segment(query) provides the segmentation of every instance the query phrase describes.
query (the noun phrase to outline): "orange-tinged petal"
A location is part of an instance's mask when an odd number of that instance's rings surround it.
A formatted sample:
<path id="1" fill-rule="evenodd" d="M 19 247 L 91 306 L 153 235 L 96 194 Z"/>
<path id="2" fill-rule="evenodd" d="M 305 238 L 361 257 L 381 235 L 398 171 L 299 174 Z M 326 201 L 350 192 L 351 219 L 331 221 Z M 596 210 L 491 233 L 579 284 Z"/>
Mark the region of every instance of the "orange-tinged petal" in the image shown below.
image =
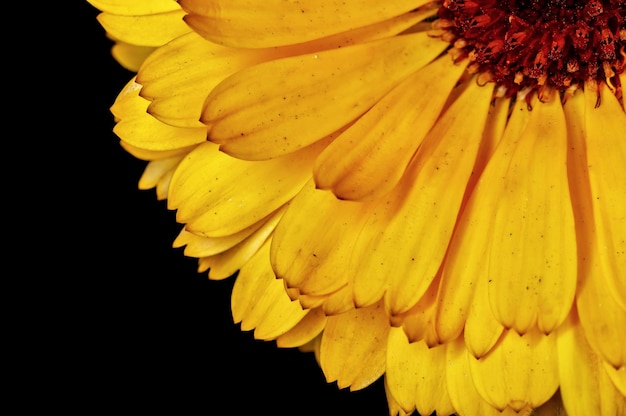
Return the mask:
<path id="1" fill-rule="evenodd" d="M 489 244 L 488 235 L 491 225 L 489 216 L 480 215 L 483 209 L 480 205 L 483 201 L 474 197 L 469 208 L 464 210 L 473 214 L 462 216 L 453 235 L 446 259 L 443 266 L 441 283 L 437 299 L 437 313 L 435 321 L 435 329 L 441 342 L 447 342 L 457 338 L 461 334 L 469 313 L 472 297 L 479 276 L 484 275 Z M 464 205 L 483 170 L 496 145 L 500 140 L 508 118 L 509 100 L 496 100 L 495 105 L 490 108 L 483 136 L 472 175 L 468 183 L 468 190 L 464 198 Z M 520 111 L 514 111 L 506 129 L 510 132 L 524 129 L 529 113 L 521 108 L 521 103 L 517 104 Z M 488 198 L 492 205 L 497 201 L 497 194 L 487 194 L 482 196 Z M 475 232 L 480 229 L 484 232 Z"/>
<path id="2" fill-rule="evenodd" d="M 282 280 L 276 279 L 269 262 L 269 249 L 270 243 L 266 242 L 252 258 L 241 269 L 234 284 L 231 299 L 233 318 L 235 323 L 241 323 L 241 329 L 245 331 L 254 329 L 254 335 L 256 339 L 267 340 L 272 340 L 291 329 L 307 315 L 308 311 L 303 310 L 298 301 L 293 301 L 286 295 Z"/>
<path id="3" fill-rule="evenodd" d="M 350 311 L 342 314 L 328 317 L 326 328 L 322 336 L 319 361 L 328 382 L 337 381 L 338 388 L 344 388 L 349 386 L 351 391 L 362 389 L 377 380 L 385 372 L 386 345 L 390 326 L 382 302 L 375 305 Z"/>
<path id="4" fill-rule="evenodd" d="M 206 138 L 206 127 L 186 128 L 174 127 L 163 123 L 146 112 L 150 102 L 139 96 L 141 86 L 132 79 L 117 97 L 111 109 L 118 121 L 113 130 L 122 140 L 136 147 L 154 151 L 164 151 L 182 148 L 204 142 Z"/>
<path id="5" fill-rule="evenodd" d="M 333 133 L 348 124 L 367 110 L 392 88 L 413 72 L 425 65 L 444 50 L 446 43 L 428 37 L 426 33 L 416 33 L 338 49 L 329 50 L 286 58 L 260 64 L 238 72 L 219 84 L 209 95 L 202 119 L 209 127 L 209 139 L 221 145 L 220 149 L 227 153 L 243 159 L 265 159 L 297 150 Z"/>
<path id="6" fill-rule="evenodd" d="M 505 135 L 481 178 L 481 190 L 495 194 L 499 201 L 482 213 L 491 211 L 492 228 L 488 270 L 488 289 L 491 308 L 494 315 L 504 326 L 524 333 L 537 324 L 543 333 L 551 332 L 565 319 L 573 301 L 576 284 L 576 240 L 572 208 L 566 171 L 567 151 L 565 120 L 559 98 L 553 97 L 549 102 L 539 103 L 535 99 L 528 124 L 521 136 Z M 550 135 L 544 135 L 545 131 L 550 131 Z"/>
<path id="7" fill-rule="evenodd" d="M 303 347 L 309 343 L 322 332 L 326 324 L 327 317 L 319 307 L 315 309 L 309 310 L 305 317 L 300 320 L 292 329 L 281 335 L 276 340 L 277 347 L 284 348 Z"/>
<path id="8" fill-rule="evenodd" d="M 387 347 L 386 370 L 386 384 L 390 393 L 405 412 L 410 413 L 414 408 L 422 415 L 429 415 L 436 411 L 438 415 L 447 415 L 454 412 L 447 390 L 446 379 L 446 346 L 442 345 L 430 348 L 422 341 L 410 343 L 404 332 L 401 328 L 391 328 Z"/>
<path id="9" fill-rule="evenodd" d="M 241 242 L 226 251 L 210 256 L 199 259 L 199 272 L 209 270 L 208 277 L 213 280 L 219 280 L 227 278 L 231 276 L 245 265 L 257 252 L 270 236 L 283 213 L 284 207 L 272 216 L 256 231 Z"/>
<path id="10" fill-rule="evenodd" d="M 356 303 L 361 304 L 371 302 L 372 298 L 370 279 L 378 279 L 376 275 L 385 275 L 390 283 L 385 294 L 387 308 L 391 315 L 404 313 L 417 303 L 437 274 L 455 224 L 466 185 L 472 171 L 491 97 L 491 88 L 478 86 L 470 81 L 466 90 L 438 121 L 428 134 L 402 181 L 389 197 L 392 204 L 379 203 L 381 211 L 387 208 L 388 214 L 384 217 L 372 214 L 365 228 L 378 229 L 382 238 L 361 240 L 365 247 L 359 251 L 363 253 L 354 282 Z M 469 123 L 476 127 L 469 130 L 465 128 Z"/>
<path id="11" fill-rule="evenodd" d="M 350 30 L 403 14 L 427 3 L 427 0 L 399 0 L 392 3 L 369 0 L 353 0 L 345 1 L 335 0 L 319 1 L 312 3 L 293 0 L 266 0 L 262 2 L 247 0 L 233 0 L 208 2 L 199 0 L 179 0 L 180 5 L 189 13 L 184 19 L 194 30 L 213 42 L 237 47 L 252 48 L 278 46 L 303 42 Z"/>
<path id="12" fill-rule="evenodd" d="M 622 309 L 626 314 L 626 160 L 626 114 L 613 94 L 606 88 L 600 89 L 601 105 L 596 109 L 597 90 L 590 85 L 586 85 L 584 94 L 585 98 L 585 126 L 589 180 L 591 187 L 591 198 L 593 210 L 593 221 L 595 225 L 598 240 L 599 260 L 603 270 L 602 277 Z"/>
<path id="13" fill-rule="evenodd" d="M 101 13 L 96 17 L 100 23 L 110 36 L 119 41 L 140 46 L 155 47 L 161 46 L 175 38 L 191 31 L 191 30 L 183 20 L 185 12 L 177 8 L 175 10 L 151 14 L 122 15 L 107 13 Z"/>
<path id="14" fill-rule="evenodd" d="M 188 230 L 201 235 L 216 237 L 236 233 L 262 219 L 290 200 L 310 178 L 310 170 L 314 159 L 320 151 L 315 148 L 306 148 L 278 159 L 256 162 L 243 161 L 226 155 L 219 151 L 214 143 L 204 143 L 188 154 L 178 167 L 172 181 L 168 203 L 171 209 L 177 209 L 177 220 L 182 223 L 187 223 Z"/>
<path id="15" fill-rule="evenodd" d="M 476 389 L 471 375 L 468 352 L 465 347 L 462 336 L 446 344 L 446 363 L 445 368 L 447 384 L 446 387 L 452 404 L 458 415 L 500 416 L 502 413 L 482 398 Z"/>
<path id="16" fill-rule="evenodd" d="M 402 176 L 410 160 L 439 115 L 449 93 L 458 81 L 467 63 L 455 64 L 449 56 L 445 55 L 415 73 L 396 87 L 328 146 L 316 161 L 314 172 L 317 186 L 322 189 L 330 189 L 341 199 L 355 200 L 375 197 L 386 193 L 394 187 Z"/>
<path id="17" fill-rule="evenodd" d="M 626 397 L 618 391 L 605 370 L 602 360 L 590 347 L 576 315 L 574 310 L 570 316 L 558 330 L 557 335 L 558 361 L 561 395 L 566 409 L 569 416 L 605 415 L 621 415 L 626 414 Z"/>
<path id="18" fill-rule="evenodd" d="M 496 347 L 487 355 L 477 360 L 470 356 L 469 363 L 471 374 L 478 392 L 485 400 L 495 407 L 502 410 L 507 406 L 517 411 L 529 406 L 535 408 L 548 401 L 558 388 L 559 384 L 556 344 L 556 332 L 546 335 L 535 329 L 521 335 L 517 334 L 514 330 L 509 330 L 505 333 Z"/>

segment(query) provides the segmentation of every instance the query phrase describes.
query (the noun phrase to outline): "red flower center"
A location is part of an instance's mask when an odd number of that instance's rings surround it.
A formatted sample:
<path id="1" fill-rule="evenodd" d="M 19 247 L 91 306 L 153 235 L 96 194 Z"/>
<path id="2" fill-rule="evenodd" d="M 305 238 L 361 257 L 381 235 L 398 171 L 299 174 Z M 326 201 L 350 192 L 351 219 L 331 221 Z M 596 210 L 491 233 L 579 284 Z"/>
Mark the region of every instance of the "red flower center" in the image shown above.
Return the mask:
<path id="1" fill-rule="evenodd" d="M 474 63 L 469 67 L 475 72 L 489 73 L 491 79 L 506 89 L 506 95 L 510 96 L 525 88 L 540 89 L 548 87 L 562 91 L 583 84 L 586 80 L 605 81 L 621 101 L 621 85 L 618 75 L 624 71 L 626 51 L 626 0 L 518 0 L 444 0 L 439 12 L 440 26 L 454 35 L 456 47 Z"/>

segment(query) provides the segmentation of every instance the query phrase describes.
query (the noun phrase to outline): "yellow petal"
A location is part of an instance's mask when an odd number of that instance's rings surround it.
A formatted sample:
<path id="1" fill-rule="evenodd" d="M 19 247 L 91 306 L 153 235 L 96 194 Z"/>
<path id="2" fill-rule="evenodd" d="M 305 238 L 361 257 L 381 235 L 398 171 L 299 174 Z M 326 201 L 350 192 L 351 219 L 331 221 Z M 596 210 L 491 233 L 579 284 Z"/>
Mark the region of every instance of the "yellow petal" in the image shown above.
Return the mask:
<path id="1" fill-rule="evenodd" d="M 536 409 L 530 409 L 531 411 L 526 415 L 531 416 L 567 416 L 567 413 L 564 407 L 560 391 L 557 391 L 552 397 L 551 399 Z"/>
<path id="2" fill-rule="evenodd" d="M 597 273 L 587 275 L 583 283 L 579 287 L 577 297 L 577 305 L 581 323 L 588 341 L 594 351 L 615 367 L 621 367 L 626 365 L 626 337 L 623 330 L 626 326 L 626 313 L 620 306 L 612 295 L 610 289 L 603 280 L 601 275 Z"/>
<path id="3" fill-rule="evenodd" d="M 489 266 L 491 283 L 488 285 L 491 305 L 495 316 L 505 327 L 513 327 L 519 332 L 525 332 L 536 323 L 544 334 L 554 329 L 565 319 L 573 300 L 576 281 L 576 238 L 567 177 L 567 136 L 563 112 L 558 96 L 548 102 L 535 104 L 527 127 L 516 143 L 500 147 L 511 156 L 500 154 L 494 155 L 494 174 L 505 179 L 488 178 L 497 183 L 496 188 L 501 194 L 501 199 L 495 215 L 494 234 Z"/>
<path id="4" fill-rule="evenodd" d="M 435 251 L 435 260 L 425 255 L 418 260 L 416 255 L 398 256 L 398 244 L 402 245 L 402 241 L 395 241 L 390 249 L 379 243 L 380 237 L 388 232 L 391 220 L 395 215 L 394 226 L 402 229 L 401 235 L 424 235 L 424 232 L 406 233 L 406 223 L 402 220 L 406 215 L 415 216 L 409 212 L 396 213 L 399 203 L 405 198 L 394 194 L 393 198 L 362 204 L 337 200 L 332 194 L 307 187 L 293 200 L 287 213 L 277 228 L 272 249 L 273 263 L 278 275 L 286 280 L 288 287 L 298 288 L 299 294 L 320 295 L 331 293 L 346 284 L 346 277 L 354 281 L 356 304 L 361 306 L 373 304 L 379 300 L 388 284 L 388 279 L 395 274 L 400 277 L 414 273 L 418 282 L 422 275 L 414 269 L 419 262 L 432 262 L 429 280 L 420 282 L 413 294 L 418 293 L 405 310 L 416 303 L 428 286 L 438 267 L 436 255 L 442 256 L 456 216 L 453 203 L 443 203 L 435 184 L 442 186 L 444 181 L 433 181 L 433 195 L 438 218 L 448 219 L 448 234 L 442 233 L 440 252 Z M 461 149 L 467 139 L 469 143 L 465 149 L 466 170 L 457 167 L 455 173 L 448 169 L 453 163 L 443 159 L 437 159 L 442 165 L 440 171 L 467 177 L 471 168 L 472 146 L 476 149 L 480 140 L 472 141 L 471 134 L 457 140 L 457 145 L 450 145 L 450 149 Z M 474 92 L 467 91 L 464 99 L 471 101 L 484 95 L 483 106 L 488 107 L 490 90 L 476 87 Z M 419 242 L 410 241 L 399 249 L 406 251 L 416 250 Z M 399 194 L 405 193 L 405 189 L 413 189 L 413 179 L 409 178 Z M 457 207 L 463 191 L 457 193 L 445 192 L 446 196 L 457 197 Z M 416 228 L 425 228 L 429 218 L 426 214 Z M 439 136 L 434 135 L 431 151 L 437 147 Z M 397 262 L 401 258 L 416 257 L 415 261 Z M 425 164 L 425 171 L 437 171 L 436 167 Z M 414 189 L 414 198 L 418 200 L 428 193 L 419 194 Z M 479 110 L 479 106 L 472 105 L 479 115 L 487 113 Z M 432 209 L 433 201 L 428 200 L 426 209 Z M 445 135 L 450 140 L 455 140 L 456 135 Z M 407 268 L 406 272 L 399 272 L 398 267 Z M 438 129 L 436 133 L 444 136 L 444 131 Z M 450 182 L 445 182 L 446 189 L 450 189 Z M 444 209 L 450 209 L 447 218 Z"/>
<path id="5" fill-rule="evenodd" d="M 412 411 L 408 413 L 404 411 L 400 405 L 395 399 L 392 395 L 388 386 L 387 378 L 385 378 L 384 381 L 385 390 L 387 402 L 388 403 L 389 415 L 396 416 L 407 416 L 413 413 Z"/>
<path id="6" fill-rule="evenodd" d="M 517 117 L 515 122 L 509 122 L 509 112 L 511 108 L 511 98 L 500 98 L 493 101 L 490 107 L 488 118 L 483 131 L 483 136 L 474 169 L 468 185 L 468 190 L 473 190 L 479 180 L 481 175 L 493 154 L 504 133 L 506 128 L 509 132 L 520 129 L 524 126 L 527 121 L 527 112 L 521 117 Z M 472 194 L 468 191 L 465 196 L 465 200 Z"/>
<path id="7" fill-rule="evenodd" d="M 307 315 L 308 311 L 303 310 L 298 302 L 290 300 L 284 290 L 283 282 L 275 277 L 269 262 L 269 241 L 263 246 L 240 271 L 233 287 L 231 299 L 234 323 L 241 323 L 241 330 L 246 331 L 254 329 L 254 338 L 264 340 L 272 340 L 291 329 Z"/>
<path id="8" fill-rule="evenodd" d="M 447 388 L 452 405 L 459 415 L 501 416 L 501 412 L 495 408 L 482 398 L 476 389 L 471 375 L 468 352 L 465 347 L 462 336 L 446 344 L 446 364 L 445 368 L 447 384 Z"/>
<path id="9" fill-rule="evenodd" d="M 135 0 L 131 1 L 125 0 L 88 0 L 86 1 L 101 11 L 113 14 L 126 15 L 134 15 L 155 14 L 167 12 L 169 11 L 180 10 L 180 6 L 175 1 L 169 0 Z"/>
<path id="10" fill-rule="evenodd" d="M 435 328 L 440 342 L 447 342 L 457 338 L 461 334 L 469 313 L 472 297 L 478 278 L 484 273 L 489 245 L 488 232 L 491 226 L 489 216 L 479 215 L 481 208 L 472 207 L 483 202 L 490 203 L 495 203 L 496 195 L 487 194 L 488 201 L 474 199 L 466 211 L 476 213 L 471 216 L 466 214 L 462 216 L 453 237 L 443 266 L 441 283 L 437 299 L 437 313 L 435 321 Z M 510 100 L 498 99 L 490 109 L 473 173 L 469 181 L 463 205 L 473 189 L 496 145 L 500 140 L 505 126 L 507 122 Z M 513 112 L 514 116 L 509 120 L 508 127 L 509 131 L 520 130 L 524 127 L 527 121 L 528 112 L 523 111 Z M 476 229 L 484 229 L 485 233 L 471 232 Z"/>
<path id="11" fill-rule="evenodd" d="M 382 302 L 365 308 L 355 309 L 350 312 L 328 317 L 327 325 L 322 337 L 320 351 L 320 364 L 328 382 L 337 381 L 338 388 L 345 388 L 349 386 L 351 391 L 362 389 L 377 380 L 385 371 L 386 346 L 389 330 L 388 320 Z"/>
<path id="12" fill-rule="evenodd" d="M 268 0 L 261 2 L 252 2 L 248 0 L 233 0 L 208 2 L 200 0 L 179 0 L 180 5 L 190 14 L 184 19 L 196 31 L 215 43 L 247 48 L 270 47 L 303 42 L 364 26 L 408 12 L 428 2 L 424 0 L 399 0 L 392 3 L 383 3 L 373 0 L 352 0 L 346 1 L 332 0 L 311 4 L 290 0 Z"/>
<path id="13" fill-rule="evenodd" d="M 333 133 L 348 124 L 372 106 L 387 92 L 408 75 L 426 64 L 444 50 L 446 44 L 423 33 L 417 33 L 343 48 L 296 56 L 264 63 L 240 71 L 219 84 L 209 95 L 202 119 L 209 127 L 209 139 L 221 145 L 222 151 L 244 159 L 265 159 L 297 150 Z"/>
<path id="14" fill-rule="evenodd" d="M 451 89 L 458 81 L 467 64 L 455 64 L 449 56 L 445 55 L 412 75 L 396 87 L 354 124 L 344 132 L 327 147 L 316 161 L 314 172 L 317 186 L 322 189 L 330 189 L 341 199 L 354 199 L 372 198 L 388 192 L 398 183 L 410 160 L 439 115 Z"/>
<path id="15" fill-rule="evenodd" d="M 475 191 L 476 197 L 493 202 L 491 206 L 482 206 L 483 210 L 476 214 L 486 216 L 491 223 L 488 234 L 491 238 L 487 279 L 490 303 L 493 314 L 504 326 L 524 333 L 537 324 L 542 332 L 547 333 L 557 327 L 567 315 L 573 301 L 576 282 L 576 238 L 567 177 L 566 155 L 567 149 L 565 123 L 560 101 L 554 97 L 548 103 L 538 103 L 535 98 L 528 125 L 521 135 L 505 134 L 483 174 Z M 488 217 L 484 212 L 493 212 Z M 496 201 L 491 201 L 495 195 Z"/>
<path id="16" fill-rule="evenodd" d="M 435 278 L 426 292 L 417 303 L 416 305 L 404 314 L 400 316 L 391 318 L 401 318 L 401 326 L 410 342 L 424 341 L 428 347 L 432 347 L 436 346 L 440 343 L 434 330 L 434 318 L 436 310 L 436 305 L 435 301 L 440 281 L 439 277 Z"/>
<path id="17" fill-rule="evenodd" d="M 626 314 L 626 144 L 626 114 L 613 94 L 607 88 L 601 89 L 601 105 L 595 109 L 597 92 L 587 84 L 585 90 L 585 126 L 589 179 L 591 187 L 591 198 L 593 210 L 593 220 L 596 227 L 600 263 L 603 269 L 602 276 L 622 309 Z"/>
<path id="18" fill-rule="evenodd" d="M 611 366 L 607 361 L 603 361 L 603 365 L 604 369 L 613 383 L 615 387 L 621 394 L 621 395 L 626 397 L 626 365 L 619 368 L 615 368 Z"/>
<path id="19" fill-rule="evenodd" d="M 111 49 L 111 54 L 121 66 L 130 71 L 137 72 L 144 61 L 156 49 L 153 47 L 137 46 L 122 42 L 116 42 Z"/>
<path id="20" fill-rule="evenodd" d="M 327 317 L 320 308 L 309 310 L 305 317 L 300 320 L 292 329 L 281 335 L 276 339 L 276 343 L 279 348 L 284 348 L 303 347 L 309 343 L 322 332 L 326 324 Z"/>
<path id="21" fill-rule="evenodd" d="M 321 305 L 326 315 L 330 316 L 347 312 L 354 308 L 352 287 L 347 284 L 325 297 L 323 304 Z"/>
<path id="22" fill-rule="evenodd" d="M 601 145 L 591 142 L 599 139 L 587 140 L 588 134 L 597 134 L 586 131 L 585 122 L 585 112 L 600 110 L 586 107 L 589 95 L 580 93 L 569 98 L 564 108 L 568 125 L 570 155 L 570 181 L 576 219 L 577 240 L 580 254 L 578 258 L 579 279 L 576 301 L 581 322 L 588 340 L 593 350 L 615 366 L 625 365 L 626 361 L 626 351 L 624 351 L 624 335 L 615 329 L 626 327 L 626 312 L 618 303 L 619 295 L 616 291 L 617 286 L 609 284 L 612 280 L 621 279 L 624 273 L 617 271 L 614 277 L 609 275 L 616 272 L 606 266 L 612 263 L 607 257 L 614 257 L 614 253 L 607 250 L 605 244 L 599 240 L 599 234 L 594 211 L 598 209 L 608 212 L 603 206 L 604 200 L 597 201 L 592 196 L 591 184 L 589 178 L 593 169 L 596 176 L 602 171 L 602 162 L 593 164 L 588 163 L 587 150 L 588 146 L 597 148 Z M 613 201 L 611 194 L 619 192 L 611 191 L 606 197 L 608 205 Z"/>
<path id="23" fill-rule="evenodd" d="M 163 122 L 182 127 L 206 127 L 199 121 L 205 100 L 209 92 L 220 82 L 230 75 L 242 69 L 272 57 L 273 54 L 264 50 L 244 50 L 225 47 L 208 42 L 197 34 L 192 32 L 178 38 L 158 49 L 146 60 L 137 76 L 137 82 L 142 85 L 141 96 L 151 101 L 149 112 Z"/>
<path id="24" fill-rule="evenodd" d="M 157 47 L 163 45 L 175 38 L 191 31 L 183 20 L 185 13 L 177 7 L 173 10 L 158 13 L 146 14 L 139 13 L 135 15 L 130 14 L 126 15 L 106 13 L 102 13 L 97 16 L 98 21 L 109 34 L 115 39 L 131 44 L 150 47 Z M 170 2 L 175 5 L 175 2 Z"/>
<path id="25" fill-rule="evenodd" d="M 242 161 L 223 154 L 213 143 L 204 143 L 191 152 L 180 164 L 172 180 L 168 204 L 171 209 L 177 209 L 177 220 L 182 223 L 186 223 L 189 230 L 198 234 L 213 237 L 217 237 L 236 233 L 262 219 L 283 205 L 295 195 L 309 179 L 311 166 L 319 150 L 307 148 L 279 159 L 257 162 Z"/>
<path id="26" fill-rule="evenodd" d="M 142 148 L 134 146 L 124 141 L 120 141 L 120 144 L 123 149 L 133 156 L 138 159 L 147 161 L 160 160 L 181 156 L 183 156 L 187 154 L 197 146 L 194 145 L 182 148 L 169 150 L 165 151 L 157 151 L 149 150 Z"/>
<path id="27" fill-rule="evenodd" d="M 502 335 L 504 328 L 501 323 L 497 321 L 492 312 L 489 304 L 488 293 L 488 279 L 478 279 L 474 290 L 464 331 L 463 336 L 467 350 L 477 359 L 486 355 L 493 347 Z"/>
<path id="28" fill-rule="evenodd" d="M 260 221 L 234 234 L 220 237 L 207 237 L 194 234 L 185 229 L 180 232 L 173 244 L 173 248 L 185 247 L 184 254 L 191 257 L 207 257 L 215 255 L 225 251 L 240 243 L 256 231 L 269 220 L 265 218 Z M 274 215 L 279 215 L 280 212 L 271 214 Z"/>
<path id="29" fill-rule="evenodd" d="M 446 381 L 446 346 L 441 345 L 430 349 L 423 341 L 410 343 L 404 332 L 401 328 L 391 328 L 387 347 L 386 382 L 390 393 L 405 412 L 410 413 L 414 408 L 422 415 L 429 415 L 436 411 L 438 415 L 447 415 L 454 412 L 447 390 Z"/>
<path id="30" fill-rule="evenodd" d="M 321 309 L 323 304 L 326 299 L 326 296 L 312 296 L 304 294 L 298 294 L 296 289 L 295 291 L 287 287 L 286 291 L 292 300 L 299 300 L 301 304 L 304 309 L 314 309 L 319 308 Z"/>
<path id="31" fill-rule="evenodd" d="M 176 168 L 184 156 L 180 155 L 171 158 L 156 160 L 148 163 L 138 183 L 138 188 L 144 190 L 156 187 L 158 200 L 164 200 L 167 196 L 171 179 Z"/>
<path id="32" fill-rule="evenodd" d="M 206 138 L 206 127 L 186 128 L 174 127 L 163 123 L 146 112 L 150 102 L 138 95 L 142 86 L 131 80 L 117 97 L 111 109 L 118 121 L 113 130 L 124 142 L 139 148 L 155 151 L 165 151 L 178 149 L 204 142 Z"/>
<path id="33" fill-rule="evenodd" d="M 518 411 L 528 406 L 535 408 L 548 401 L 558 388 L 559 382 L 555 332 L 545 336 L 536 329 L 519 336 L 514 330 L 509 330 L 505 333 L 496 347 L 487 355 L 480 359 L 476 359 L 470 356 L 469 361 L 472 378 L 479 393 L 485 400 L 495 407 L 502 410 L 508 405 L 513 409 Z"/>
<path id="34" fill-rule="evenodd" d="M 256 231 L 241 242 L 226 251 L 210 256 L 199 259 L 199 272 L 209 270 L 208 277 L 213 280 L 219 280 L 227 278 L 231 276 L 245 265 L 257 252 L 269 238 L 284 211 L 284 207 L 274 214 Z"/>
<path id="35" fill-rule="evenodd" d="M 339 201 L 330 192 L 316 190 L 311 180 L 291 202 L 286 214 L 276 229 L 272 244 L 272 262 L 277 275 L 285 280 L 288 287 L 297 287 L 300 294 L 317 295 L 326 295 L 347 284 L 350 273 L 350 257 L 354 250 L 355 241 L 369 212 L 366 206 L 348 201 Z"/>
<path id="36" fill-rule="evenodd" d="M 151 100 L 149 112 L 163 122 L 182 127 L 194 127 L 198 125 L 204 102 L 209 92 L 220 82 L 230 75 L 242 69 L 264 61 L 321 50 L 348 46 L 387 36 L 392 36 L 433 13 L 422 12 L 404 15 L 394 19 L 356 30 L 294 46 L 262 49 L 243 49 L 226 47 L 209 42 L 194 32 L 180 37 L 165 45 L 154 52 L 143 66 L 138 76 L 139 83 L 143 85 L 140 95 Z"/>
<path id="37" fill-rule="evenodd" d="M 471 174 L 488 110 L 492 89 L 469 82 L 467 88 L 458 99 L 443 115 L 428 134 L 402 181 L 389 197 L 393 204 L 381 201 L 379 211 L 388 210 L 387 216 L 371 215 L 365 228 L 378 229 L 382 238 L 363 240 L 362 258 L 354 282 L 356 303 L 361 304 L 371 302 L 372 298 L 370 279 L 378 279 L 376 275 L 385 275 L 390 283 L 385 294 L 386 303 L 391 315 L 401 314 L 416 304 L 437 274 L 454 228 L 467 182 Z M 472 129 L 467 130 L 466 125 L 472 125 Z"/>
<path id="38" fill-rule="evenodd" d="M 311 340 L 305 344 L 299 347 L 298 348 L 299 351 L 304 352 L 313 352 L 315 356 L 316 361 L 319 363 L 319 352 L 322 334 L 320 333 Z M 310 312 L 307 316 L 307 317 L 310 316 Z"/>
<path id="39" fill-rule="evenodd" d="M 602 360 L 590 347 L 576 315 L 575 310 L 558 330 L 557 344 L 559 357 L 558 356 L 561 395 L 566 409 L 569 416 L 606 415 L 621 415 L 626 414 L 626 397 L 618 391 L 605 370 Z"/>

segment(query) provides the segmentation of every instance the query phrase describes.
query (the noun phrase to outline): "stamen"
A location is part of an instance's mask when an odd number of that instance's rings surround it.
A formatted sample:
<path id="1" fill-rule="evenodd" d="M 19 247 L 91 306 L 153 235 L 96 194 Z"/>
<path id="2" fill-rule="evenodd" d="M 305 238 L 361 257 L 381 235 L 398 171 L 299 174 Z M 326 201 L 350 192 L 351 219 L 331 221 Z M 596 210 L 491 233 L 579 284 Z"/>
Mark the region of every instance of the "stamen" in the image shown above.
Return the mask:
<path id="1" fill-rule="evenodd" d="M 507 96 L 521 94 L 524 89 L 529 88 L 538 92 L 555 90 L 564 93 L 573 85 L 579 85 L 591 80 L 607 85 L 616 94 L 622 92 L 614 80 L 624 71 L 626 42 L 626 10 L 623 0 L 593 0 L 585 2 L 571 0 L 444 0 L 438 13 L 439 19 L 433 25 L 454 35 L 450 36 L 442 35 L 443 39 L 453 39 L 455 49 L 464 50 L 471 63 L 468 70 L 473 73 L 489 73 L 488 78 L 505 88 Z M 455 51 L 457 57 L 463 55 Z"/>

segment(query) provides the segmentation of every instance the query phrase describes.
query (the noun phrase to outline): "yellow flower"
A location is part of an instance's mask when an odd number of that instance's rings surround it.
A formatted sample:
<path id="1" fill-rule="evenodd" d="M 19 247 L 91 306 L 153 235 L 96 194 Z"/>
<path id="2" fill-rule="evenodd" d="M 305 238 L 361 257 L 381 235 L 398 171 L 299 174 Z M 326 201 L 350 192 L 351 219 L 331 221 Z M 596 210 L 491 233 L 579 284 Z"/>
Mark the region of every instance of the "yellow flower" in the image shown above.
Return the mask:
<path id="1" fill-rule="evenodd" d="M 626 116 L 624 109 L 626 14 L 624 0 L 587 1 L 403 0 L 298 1 L 294 0 L 88 0 L 101 11 L 100 22 L 115 42 L 113 55 L 125 67 L 137 72 L 114 102 L 115 131 L 127 151 L 148 163 L 138 186 L 155 189 L 184 226 L 174 245 L 199 260 L 199 270 L 215 280 L 236 276 L 232 297 L 232 317 L 260 340 L 274 340 L 279 347 L 313 351 L 327 379 L 341 388 L 362 389 L 383 376 L 390 414 L 480 415 L 521 414 L 626 415 Z"/>

